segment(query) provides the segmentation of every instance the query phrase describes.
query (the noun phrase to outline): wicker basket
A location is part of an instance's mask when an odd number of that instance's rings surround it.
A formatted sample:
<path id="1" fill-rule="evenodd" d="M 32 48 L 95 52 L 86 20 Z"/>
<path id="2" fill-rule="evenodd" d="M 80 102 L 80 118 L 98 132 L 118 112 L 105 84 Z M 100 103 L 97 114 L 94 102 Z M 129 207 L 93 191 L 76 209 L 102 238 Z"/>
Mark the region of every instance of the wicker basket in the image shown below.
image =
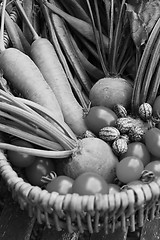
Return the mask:
<path id="1" fill-rule="evenodd" d="M 71 233 L 78 230 L 82 233 L 86 230 L 91 233 L 96 232 L 103 228 L 107 234 L 109 231 L 113 232 L 120 227 L 125 232 L 129 226 L 130 231 L 135 231 L 136 228 L 142 227 L 146 219 L 152 220 L 159 214 L 160 208 L 159 200 L 160 192 L 160 178 L 157 178 L 153 181 L 147 184 L 142 185 L 142 187 L 134 187 L 122 190 L 120 193 L 101 195 L 99 194 L 91 196 L 80 196 L 77 194 L 60 195 L 55 192 L 51 193 L 36 186 L 33 186 L 22 179 L 13 169 L 3 152 L 0 152 L 0 174 L 6 182 L 9 189 L 12 193 L 14 199 L 19 202 L 21 210 L 27 209 L 30 217 L 35 216 L 39 224 L 44 223 L 50 228 L 54 225 L 55 229 L 59 231 L 63 229 L 67 229 L 67 231 Z"/>

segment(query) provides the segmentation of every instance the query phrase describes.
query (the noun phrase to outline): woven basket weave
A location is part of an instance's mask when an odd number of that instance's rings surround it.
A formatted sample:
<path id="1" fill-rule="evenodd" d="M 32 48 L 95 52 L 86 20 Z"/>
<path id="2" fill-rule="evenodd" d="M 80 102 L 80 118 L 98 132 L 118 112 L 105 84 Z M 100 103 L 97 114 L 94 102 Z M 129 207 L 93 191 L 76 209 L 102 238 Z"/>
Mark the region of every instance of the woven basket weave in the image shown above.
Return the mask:
<path id="1" fill-rule="evenodd" d="M 152 220 L 159 214 L 160 208 L 159 202 L 160 192 L 160 178 L 157 178 L 153 181 L 140 187 L 131 187 L 115 194 L 111 194 L 101 195 L 99 194 L 91 196 L 80 196 L 77 194 L 60 195 L 55 192 L 51 193 L 36 186 L 33 186 L 22 179 L 13 169 L 3 152 L 0 152 L 0 174 L 6 182 L 9 189 L 12 193 L 14 199 L 19 202 L 20 208 L 28 210 L 29 216 L 36 216 L 38 223 L 45 223 L 50 229 L 53 225 L 59 231 L 63 229 L 67 229 L 67 231 L 71 233 L 78 230 L 82 233 L 86 230 L 91 233 L 96 232 L 103 228 L 107 234 L 110 231 L 114 232 L 117 228 L 121 227 L 125 232 L 128 226 L 133 232 L 138 227 L 142 227 L 146 219 Z"/>

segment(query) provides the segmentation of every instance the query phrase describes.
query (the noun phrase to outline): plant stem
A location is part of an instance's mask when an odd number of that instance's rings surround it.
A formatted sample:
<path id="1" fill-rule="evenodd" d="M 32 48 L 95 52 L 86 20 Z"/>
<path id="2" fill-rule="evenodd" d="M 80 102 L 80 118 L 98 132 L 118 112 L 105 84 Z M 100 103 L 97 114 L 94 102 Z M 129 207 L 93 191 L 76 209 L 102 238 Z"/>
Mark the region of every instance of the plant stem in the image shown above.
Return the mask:
<path id="1" fill-rule="evenodd" d="M 55 159 L 60 158 L 60 159 L 63 158 L 67 158 L 71 156 L 73 152 L 73 150 L 58 151 L 46 150 L 36 149 L 23 147 L 17 146 L 11 144 L 5 143 L 0 143 L 0 149 L 9 150 L 13 151 L 20 152 L 36 156 L 38 157 L 51 158 Z"/>
<path id="2" fill-rule="evenodd" d="M 58 8 L 54 5 L 50 3 L 46 0 L 43 0 L 44 5 L 48 7 L 51 11 L 57 14 L 63 18 L 66 22 L 72 26 L 72 28 L 79 32 L 80 34 L 89 40 L 93 43 L 95 44 L 94 34 L 93 30 L 92 25 L 82 20 L 77 18 L 70 15 Z M 104 35 L 103 34 L 103 38 L 104 44 L 106 49 L 108 49 L 108 38 Z"/>
<path id="3" fill-rule="evenodd" d="M 76 137 L 72 130 L 71 130 L 65 122 L 61 123 L 57 122 L 54 116 L 54 113 L 53 113 L 47 109 L 40 105 L 34 102 L 27 99 L 21 98 L 17 98 L 17 99 L 25 104 L 36 111 L 38 113 L 44 117 L 42 118 L 46 118 L 49 122 L 51 119 L 51 123 L 54 122 L 71 138 L 74 140 L 76 140 Z"/>
<path id="4" fill-rule="evenodd" d="M 145 48 L 141 57 L 141 59 L 139 63 L 139 68 L 138 66 L 136 77 L 134 81 L 134 85 L 133 90 L 131 102 L 131 108 L 133 113 L 136 113 L 138 109 L 140 102 L 140 96 L 141 88 L 143 81 L 145 73 L 147 69 L 148 62 L 151 55 L 152 51 L 153 48 L 158 35 L 159 35 L 160 31 L 160 19 L 158 19 L 149 37 L 145 46 Z"/>
<path id="5" fill-rule="evenodd" d="M 95 23 L 91 7 L 89 0 L 86 0 L 88 7 L 91 19 L 93 29 L 94 37 L 97 49 L 98 55 L 99 55 L 100 61 L 104 74 L 106 77 L 109 76 L 108 69 L 107 71 L 106 65 L 104 61 L 104 60 L 101 50 L 100 46 L 100 42 L 99 39 L 100 41 L 99 33 L 97 32 Z"/>
<path id="6" fill-rule="evenodd" d="M 154 78 L 154 73 L 158 64 L 159 64 L 160 54 L 159 56 L 160 48 L 160 34 L 157 38 L 157 41 L 156 41 L 152 50 L 151 56 L 150 56 L 147 67 L 144 78 L 141 90 L 141 103 L 146 102 L 147 98 L 148 92 L 150 89 L 150 85 L 151 85 Z"/>
<path id="7" fill-rule="evenodd" d="M 2 121 L 2 118 L 0 120 L 1 123 L 6 121 L 6 125 L 7 125 L 7 121 L 12 122 L 12 124 L 13 124 L 24 130 L 28 132 L 34 133 L 34 135 L 36 135 L 51 141 L 55 141 L 54 140 L 50 135 L 38 128 L 32 125 L 27 123 L 27 122 L 21 120 L 14 116 L 9 114 L 2 111 L 0 111 L 0 116 L 3 117 L 5 120 Z"/>
<path id="8" fill-rule="evenodd" d="M 75 134 L 72 131 L 65 122 L 63 123 L 59 123 L 55 118 L 53 113 L 47 109 L 40 105 L 34 102 L 27 99 L 15 97 L 13 95 L 9 94 L 4 91 L 0 89 L 0 97 L 3 96 L 10 101 L 10 102 L 26 111 L 32 113 L 30 114 L 36 115 L 43 120 L 49 120 L 50 118 L 50 122 L 56 127 L 59 126 L 63 132 L 64 131 L 69 136 L 73 139 L 76 140 Z"/>
<path id="9" fill-rule="evenodd" d="M 70 139 L 70 138 L 65 135 L 55 127 L 49 122 L 45 119 L 43 120 L 35 115 L 32 114 L 24 110 L 6 103 L 2 102 L 0 102 L 0 109 L 2 109 L 4 111 L 10 112 L 11 114 L 15 114 L 20 117 L 23 118 L 24 118 L 24 120 L 28 122 L 28 121 L 31 122 L 39 127 L 49 134 L 54 138 L 66 149 L 72 149 L 77 145 L 75 140 Z"/>
<path id="10" fill-rule="evenodd" d="M 8 124 L 8 120 L 7 122 L 6 119 L 4 124 L 0 123 L 0 131 L 4 132 L 17 137 L 42 147 L 45 148 L 52 150 L 59 150 L 59 151 L 63 150 L 62 146 L 59 144 L 52 141 L 50 141 L 46 139 L 36 136 L 28 132 L 25 132 L 18 127 L 20 126 L 15 127 Z"/>
<path id="11" fill-rule="evenodd" d="M 26 15 L 26 14 L 19 0 L 15 0 L 15 3 L 23 18 L 30 30 L 33 37 L 33 41 L 39 38 L 39 37 L 31 23 Z"/>

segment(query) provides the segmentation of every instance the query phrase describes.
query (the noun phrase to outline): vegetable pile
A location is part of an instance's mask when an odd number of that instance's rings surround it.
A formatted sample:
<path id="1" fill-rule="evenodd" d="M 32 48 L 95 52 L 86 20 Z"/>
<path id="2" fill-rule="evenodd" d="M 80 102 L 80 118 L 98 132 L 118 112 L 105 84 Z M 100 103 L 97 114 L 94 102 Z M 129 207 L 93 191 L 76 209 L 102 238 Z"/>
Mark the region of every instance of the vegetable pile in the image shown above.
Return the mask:
<path id="1" fill-rule="evenodd" d="M 8 160 L 14 169 L 22 174 L 25 180 L 50 192 L 57 192 L 62 195 L 69 193 L 76 193 L 80 195 L 109 194 L 121 191 L 133 184 L 139 186 L 160 176 L 160 101 L 159 74 L 160 70 L 159 59 L 160 41 L 159 36 L 160 22 L 158 13 L 153 20 L 151 15 L 158 12 L 160 7 L 157 1 L 151 0 L 142 3 L 129 0 L 96 0 L 92 1 L 86 0 L 55 0 L 9 1 L 3 0 L 1 6 L 0 55 L 0 128 L 4 141 L 0 143 L 0 148 L 6 155 Z"/>

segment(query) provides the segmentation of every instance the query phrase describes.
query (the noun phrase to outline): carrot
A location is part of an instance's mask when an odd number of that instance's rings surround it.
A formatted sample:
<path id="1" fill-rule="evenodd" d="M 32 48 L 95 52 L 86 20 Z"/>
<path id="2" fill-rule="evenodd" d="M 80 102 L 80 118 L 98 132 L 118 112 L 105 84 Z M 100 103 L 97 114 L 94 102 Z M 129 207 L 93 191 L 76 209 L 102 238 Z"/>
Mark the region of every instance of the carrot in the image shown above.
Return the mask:
<path id="1" fill-rule="evenodd" d="M 62 18 L 57 15 L 58 14 L 51 13 L 51 19 L 58 38 L 61 45 L 64 51 L 66 56 L 74 70 L 74 73 L 75 71 L 77 77 L 84 88 L 85 91 L 88 95 L 92 86 L 91 80 L 86 73 L 86 72 L 76 52 L 70 37 L 70 31 L 67 27 Z M 55 1 L 51 1 L 54 5 L 55 3 Z"/>
<path id="2" fill-rule="evenodd" d="M 53 12 L 57 14 L 63 18 L 72 28 L 78 32 L 87 39 L 91 41 L 91 42 L 95 44 L 95 39 L 92 24 L 90 24 L 82 20 L 72 16 L 63 11 L 57 7 L 53 4 L 49 3 L 47 0 L 43 0 L 43 3 Z M 103 33 L 103 40 L 106 51 L 108 48 L 108 39 Z"/>
<path id="3" fill-rule="evenodd" d="M 65 72 L 54 48 L 50 41 L 48 39 L 39 37 L 32 26 L 27 17 L 19 1 L 16 0 L 16 4 L 20 11 L 24 19 L 28 24 L 28 26 L 32 33 L 33 37 L 33 42 L 31 45 L 31 56 L 34 61 L 42 73 L 45 79 L 52 89 L 55 94 L 60 105 L 63 113 L 65 122 L 69 125 L 73 132 L 78 135 L 82 135 L 87 129 L 83 117 L 83 109 L 77 101 L 73 93 L 68 80 Z"/>
<path id="4" fill-rule="evenodd" d="M 64 54 L 59 43 L 59 40 L 52 22 L 52 15 L 50 15 L 48 8 L 44 6 L 42 1 L 41 0 L 39 1 L 41 9 L 45 19 L 46 25 L 48 29 L 49 35 L 49 39 L 50 41 L 53 45 L 56 52 L 63 67 L 70 84 L 72 89 L 76 96 L 78 101 L 83 108 L 86 108 L 86 104 L 81 93 L 77 87 L 74 80 L 73 75 L 71 72 L 70 66 L 68 64 L 67 60 L 65 56 L 67 54 Z M 84 88 L 85 91 L 88 92 L 90 91 L 90 85 L 88 80 L 82 72 L 82 70 L 80 67 L 80 77 L 79 79 Z M 60 28 L 62 24 L 62 28 L 63 28 L 63 24 L 61 20 L 60 22 L 61 19 L 59 19 L 60 24 Z M 55 18 L 60 18 L 59 16 L 55 16 Z M 69 49 L 69 54 L 71 54 L 71 52 Z M 76 73 L 77 75 L 77 70 Z M 65 34 L 64 32 L 63 34 Z M 67 44 L 67 41 L 66 42 Z"/>
<path id="5" fill-rule="evenodd" d="M 58 121 L 64 121 L 63 115 L 61 109 L 55 96 L 53 92 L 49 86 L 44 79 L 43 75 L 33 61 L 28 56 L 17 49 L 11 48 L 5 49 L 3 40 L 4 26 L 4 20 L 6 0 L 3 1 L 1 23 L 0 46 L 0 68 L 3 72 L 5 78 L 11 83 L 14 88 L 21 93 L 24 97 L 36 102 L 45 107 L 55 112 L 55 116 Z"/>

